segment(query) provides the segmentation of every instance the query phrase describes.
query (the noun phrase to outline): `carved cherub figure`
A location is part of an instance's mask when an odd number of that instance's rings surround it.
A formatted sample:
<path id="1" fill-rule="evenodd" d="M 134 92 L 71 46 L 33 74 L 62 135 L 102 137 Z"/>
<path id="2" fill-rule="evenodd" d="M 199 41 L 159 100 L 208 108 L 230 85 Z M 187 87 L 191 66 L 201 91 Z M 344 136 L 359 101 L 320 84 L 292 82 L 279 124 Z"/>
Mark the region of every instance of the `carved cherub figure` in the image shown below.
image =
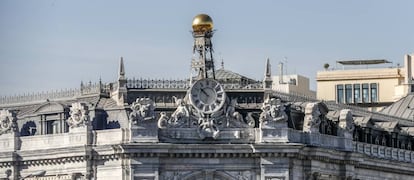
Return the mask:
<path id="1" fill-rule="evenodd" d="M 189 112 L 187 107 L 186 104 L 183 99 L 180 99 L 174 96 L 173 97 L 174 101 L 177 107 L 177 108 L 173 113 L 171 116 L 171 120 L 173 124 L 182 123 L 181 121 L 185 121 L 189 116 Z"/>
<path id="2" fill-rule="evenodd" d="M 284 105 L 283 104 L 279 98 L 272 98 L 270 99 L 266 99 L 262 107 L 262 112 L 260 115 L 259 122 L 260 120 L 261 125 L 266 124 L 269 122 L 287 122 L 288 118 L 287 114 L 286 114 Z"/>
<path id="3" fill-rule="evenodd" d="M 155 107 L 155 103 L 149 98 L 137 98 L 135 102 L 131 104 L 131 108 L 132 112 L 130 113 L 129 117 L 132 123 L 136 125 L 137 123 L 138 125 L 140 121 L 141 122 L 146 120 L 150 120 L 155 118 L 155 112 L 154 114 Z"/>
<path id="4" fill-rule="evenodd" d="M 169 119 L 166 113 L 165 112 L 161 112 L 160 115 L 160 117 L 157 124 L 158 126 L 158 128 L 163 129 L 167 128 L 168 123 L 168 119 Z"/>

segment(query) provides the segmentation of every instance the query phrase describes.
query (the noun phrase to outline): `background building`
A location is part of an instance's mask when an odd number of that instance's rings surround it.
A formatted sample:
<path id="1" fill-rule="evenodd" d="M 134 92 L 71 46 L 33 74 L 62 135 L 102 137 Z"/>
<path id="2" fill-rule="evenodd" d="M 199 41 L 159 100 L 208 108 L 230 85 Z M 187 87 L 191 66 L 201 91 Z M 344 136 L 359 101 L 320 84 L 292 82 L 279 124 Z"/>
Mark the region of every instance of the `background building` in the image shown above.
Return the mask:
<path id="1" fill-rule="evenodd" d="M 271 73 L 272 69 L 271 66 L 269 58 L 268 60 L 267 58 L 265 72 L 265 76 L 267 77 L 265 81 L 271 82 L 271 89 L 282 93 L 287 93 L 287 94 L 303 96 L 314 99 L 316 98 L 316 92 L 311 90 L 310 91 L 310 87 L 309 78 L 296 74 L 284 74 L 284 69 L 283 64 L 281 61 L 278 65 L 278 70 L 277 68 L 278 75 L 272 76 Z"/>
<path id="2" fill-rule="evenodd" d="M 319 100 L 332 101 L 339 103 L 356 105 L 362 107 L 367 107 L 371 110 L 377 111 L 389 105 L 408 94 L 412 92 L 412 70 L 413 64 L 412 59 L 412 55 L 405 55 L 404 67 L 385 67 L 389 62 L 385 60 L 363 60 L 339 61 L 336 63 L 343 65 L 343 69 L 330 69 L 317 72 L 317 97 Z"/>
<path id="3" fill-rule="evenodd" d="M 112 83 L 81 84 L 80 89 L 2 98 L 0 100 L 0 179 L 48 180 L 109 179 L 141 180 L 200 179 L 264 179 L 268 180 L 295 179 L 412 179 L 414 175 L 414 153 L 413 148 L 414 122 L 401 116 L 370 112 L 358 107 L 347 107 L 340 104 L 318 101 L 309 97 L 286 93 L 273 90 L 269 62 L 266 69 L 263 82 L 251 81 L 247 78 L 232 74 L 224 73 L 226 78 L 235 76 L 236 81 L 224 78 L 215 69 L 211 43 L 213 23 L 209 15 L 199 14 L 193 20 L 194 54 L 192 65 L 194 72 L 188 80 L 164 80 L 133 78 L 127 78 L 122 57 L 119 66 L 118 80 Z"/>

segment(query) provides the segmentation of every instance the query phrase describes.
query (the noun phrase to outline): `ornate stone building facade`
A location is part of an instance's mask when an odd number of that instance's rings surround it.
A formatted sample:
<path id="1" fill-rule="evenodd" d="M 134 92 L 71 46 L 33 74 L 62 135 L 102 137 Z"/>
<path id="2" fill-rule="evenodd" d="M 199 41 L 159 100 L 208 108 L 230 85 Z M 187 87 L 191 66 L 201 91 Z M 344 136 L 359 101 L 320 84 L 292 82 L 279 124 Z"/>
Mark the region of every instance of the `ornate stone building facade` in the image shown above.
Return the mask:
<path id="1" fill-rule="evenodd" d="M 291 179 L 412 179 L 414 175 L 414 151 L 412 151 L 414 122 L 409 119 L 388 114 L 374 113 L 355 107 L 322 102 L 303 96 L 282 93 L 272 90 L 270 68 L 266 68 L 265 77 L 262 82 L 229 80 L 223 81 L 215 71 L 213 58 L 211 41 L 213 24 L 211 18 L 203 14 L 196 17 L 193 22 L 194 50 L 195 58 L 192 63 L 195 74 L 190 79 L 173 81 L 142 79 L 126 79 L 123 60 L 120 61 L 118 80 L 114 83 L 82 84 L 80 89 L 44 94 L 38 94 L 15 97 L 0 98 L 0 179 L 37 179 L 41 180 L 62 179 L 123 179 L 127 180 L 160 179 L 260 179 L 264 180 Z"/>

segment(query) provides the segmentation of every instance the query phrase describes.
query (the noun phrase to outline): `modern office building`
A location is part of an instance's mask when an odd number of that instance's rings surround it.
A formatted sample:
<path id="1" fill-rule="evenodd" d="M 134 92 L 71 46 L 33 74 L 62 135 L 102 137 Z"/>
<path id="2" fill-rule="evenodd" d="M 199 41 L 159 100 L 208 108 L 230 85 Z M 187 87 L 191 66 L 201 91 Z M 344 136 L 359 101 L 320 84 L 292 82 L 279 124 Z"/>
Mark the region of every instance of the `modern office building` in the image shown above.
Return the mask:
<path id="1" fill-rule="evenodd" d="M 159 180 L 235 180 L 340 179 L 370 179 L 374 180 L 393 179 L 414 179 L 414 122 L 405 117 L 371 112 L 357 107 L 345 106 L 335 103 L 318 101 L 309 97 L 275 91 L 269 63 L 267 63 L 263 81 L 258 82 L 227 70 L 216 70 L 212 52 L 213 21 L 208 15 L 200 14 L 193 19 L 194 54 L 191 66 L 195 73 L 185 80 L 156 80 L 136 78 L 127 78 L 123 59 L 120 60 L 118 78 L 114 83 L 81 84 L 80 89 L 66 91 L 0 98 L 0 179 L 51 180 L 74 180 L 83 179 L 114 180 Z"/>

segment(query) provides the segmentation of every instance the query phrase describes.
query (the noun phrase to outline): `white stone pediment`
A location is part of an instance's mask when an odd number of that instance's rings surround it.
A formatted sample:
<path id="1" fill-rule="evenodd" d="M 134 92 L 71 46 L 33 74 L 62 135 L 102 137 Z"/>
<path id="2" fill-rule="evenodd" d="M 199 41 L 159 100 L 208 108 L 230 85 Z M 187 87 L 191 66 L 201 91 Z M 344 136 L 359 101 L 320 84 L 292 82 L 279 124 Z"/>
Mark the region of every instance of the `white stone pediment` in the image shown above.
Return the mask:
<path id="1" fill-rule="evenodd" d="M 49 102 L 39 106 L 34 112 L 37 114 L 45 114 L 57 112 L 63 112 L 65 107 L 64 105 L 59 103 L 53 102 Z"/>

